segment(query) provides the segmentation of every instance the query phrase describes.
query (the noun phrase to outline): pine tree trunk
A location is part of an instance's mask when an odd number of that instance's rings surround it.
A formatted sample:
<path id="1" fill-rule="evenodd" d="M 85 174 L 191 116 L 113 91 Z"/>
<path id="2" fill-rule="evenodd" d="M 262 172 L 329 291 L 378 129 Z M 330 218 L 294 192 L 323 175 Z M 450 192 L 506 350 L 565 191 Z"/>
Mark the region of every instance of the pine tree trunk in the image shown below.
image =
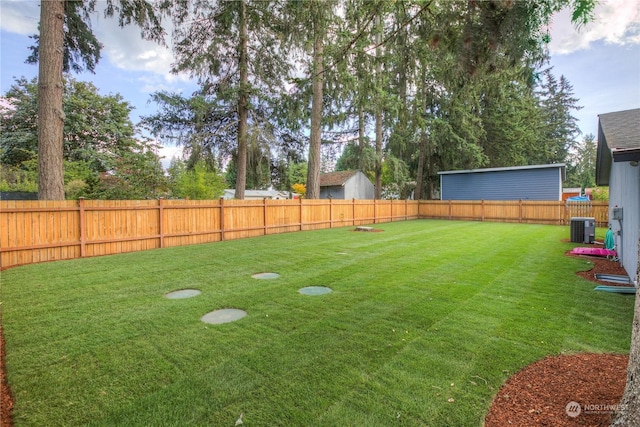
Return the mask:
<path id="1" fill-rule="evenodd" d="M 319 198 L 320 192 L 319 181 L 321 161 L 321 127 L 323 96 L 323 82 L 324 78 L 323 57 L 323 53 L 324 47 L 321 32 L 316 27 L 315 32 L 313 59 L 314 64 L 313 71 L 313 85 L 309 155 L 306 192 L 306 198 L 313 199 Z"/>
<path id="2" fill-rule="evenodd" d="M 427 130 L 423 128 L 419 144 L 419 154 L 416 181 L 416 186 L 414 198 L 417 200 L 423 200 L 424 173 L 426 157 L 427 143 Z M 422 104 L 422 110 L 426 115 L 428 102 L 427 99 L 428 91 L 426 83 L 426 68 L 423 68 L 421 75 L 423 84 L 422 97 L 423 97 Z"/>
<path id="3" fill-rule="evenodd" d="M 65 118 L 62 105 L 63 91 L 62 73 L 63 69 L 64 21 L 64 1 L 51 0 L 41 2 L 39 50 L 38 125 L 38 199 L 43 200 L 64 200 L 63 127 Z"/>
<path id="4" fill-rule="evenodd" d="M 612 427 L 640 426 L 640 292 L 636 291 L 634 317 L 632 329 L 632 335 L 629 362 L 627 369 L 627 378 L 626 385 L 619 409 L 615 416 Z M 640 238 L 638 244 L 638 264 L 637 271 L 636 282 L 640 287 Z"/>
<path id="5" fill-rule="evenodd" d="M 426 137 L 427 139 L 426 131 L 423 131 L 420 139 L 419 146 L 419 156 L 418 161 L 416 181 L 416 185 L 414 197 L 417 200 L 423 200 L 423 191 L 424 171 L 426 156 Z"/>
<path id="6" fill-rule="evenodd" d="M 359 106 L 358 115 L 358 140 L 359 144 L 360 152 L 363 153 L 365 148 L 365 123 L 364 110 L 362 106 Z M 360 163 L 360 167 L 362 170 L 362 159 L 359 159 Z"/>
<path id="7" fill-rule="evenodd" d="M 240 87 L 238 105 L 238 136 L 237 159 L 237 172 L 235 194 L 235 198 L 240 200 L 244 199 L 245 194 L 247 171 L 247 141 L 248 109 L 247 94 L 249 82 L 248 79 L 248 42 L 246 8 L 245 0 L 242 0 L 240 4 L 240 19 L 239 17 L 240 31 L 239 61 Z"/>
<path id="8" fill-rule="evenodd" d="M 382 140 L 383 136 L 382 121 L 382 101 L 380 94 L 382 90 L 381 85 L 382 75 L 381 54 L 381 50 L 380 46 L 381 42 L 381 22 L 380 15 L 377 15 L 376 20 L 376 26 L 378 30 L 376 37 L 376 43 L 378 47 L 376 49 L 376 82 L 377 94 L 375 114 L 376 155 L 375 174 L 375 199 L 381 199 L 382 193 Z"/>
<path id="9" fill-rule="evenodd" d="M 376 142 L 376 155 L 375 178 L 375 199 L 381 199 L 382 193 L 382 140 L 383 136 L 382 127 L 382 110 L 380 106 L 377 106 L 376 116 L 375 120 L 376 122 L 375 126 Z"/>

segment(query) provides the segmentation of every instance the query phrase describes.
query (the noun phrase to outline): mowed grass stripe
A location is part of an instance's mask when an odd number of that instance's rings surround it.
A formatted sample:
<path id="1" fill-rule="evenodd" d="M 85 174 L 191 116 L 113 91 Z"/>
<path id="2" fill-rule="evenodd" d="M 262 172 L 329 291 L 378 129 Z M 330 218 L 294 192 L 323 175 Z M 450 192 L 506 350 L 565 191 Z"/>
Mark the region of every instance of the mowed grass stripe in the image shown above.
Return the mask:
<path id="1" fill-rule="evenodd" d="M 17 426 L 56 425 L 134 426 L 151 425 L 232 425 L 242 412 L 246 425 L 371 426 L 406 425 L 479 426 L 494 394 L 509 375 L 545 355 L 581 351 L 628 353 L 633 306 L 633 297 L 593 292 L 593 285 L 576 276 L 575 271 L 588 268 L 588 262 L 563 256 L 573 245 L 560 241 L 568 236 L 568 227 L 423 220 L 373 225 L 383 232 L 354 232 L 352 227 L 296 233 L 21 267 L 3 272 L 3 323 L 7 345 L 8 376 L 17 400 L 14 415 Z M 249 315 L 236 323 L 208 326 L 198 319 L 211 310 L 231 307 L 245 309 Z M 164 293 L 183 288 L 198 288 L 203 294 L 183 300 L 164 299 Z M 320 296 L 299 295 L 298 289 L 307 286 L 330 286 L 334 292 Z M 279 272 L 276 280 L 257 280 L 250 277 L 257 272 Z"/>

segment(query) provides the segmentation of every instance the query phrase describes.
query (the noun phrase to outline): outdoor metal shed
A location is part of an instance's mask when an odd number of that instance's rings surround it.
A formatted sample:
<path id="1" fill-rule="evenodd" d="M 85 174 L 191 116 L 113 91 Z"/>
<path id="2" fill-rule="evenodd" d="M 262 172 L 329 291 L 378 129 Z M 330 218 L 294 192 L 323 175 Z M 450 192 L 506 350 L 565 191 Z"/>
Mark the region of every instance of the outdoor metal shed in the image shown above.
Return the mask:
<path id="1" fill-rule="evenodd" d="M 562 200 L 562 188 L 566 173 L 566 164 L 548 164 L 546 165 L 538 165 L 453 171 L 437 172 L 440 176 L 441 200 Z"/>
<path id="2" fill-rule="evenodd" d="M 320 189 L 319 199 L 360 199 L 369 200 L 374 199 L 375 195 L 374 186 L 363 172 L 355 170 L 343 171 L 321 174 L 319 179 Z"/>

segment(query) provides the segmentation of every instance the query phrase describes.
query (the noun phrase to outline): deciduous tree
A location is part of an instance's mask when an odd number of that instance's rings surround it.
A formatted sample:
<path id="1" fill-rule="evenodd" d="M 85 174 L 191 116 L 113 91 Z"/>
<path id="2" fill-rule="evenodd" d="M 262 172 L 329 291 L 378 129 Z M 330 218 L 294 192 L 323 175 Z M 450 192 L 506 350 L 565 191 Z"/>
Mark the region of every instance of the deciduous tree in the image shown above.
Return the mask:
<path id="1" fill-rule="evenodd" d="M 62 147 L 61 156 L 63 161 L 84 161 L 90 164 L 94 172 L 107 172 L 118 158 L 128 153 L 138 151 L 149 143 L 138 134 L 129 117 L 133 107 L 118 94 L 101 95 L 97 87 L 90 83 L 77 80 L 67 74 L 62 82 L 62 107 L 61 114 L 66 117 L 62 130 Z M 38 137 L 38 79 L 28 80 L 19 77 L 4 95 L 10 106 L 0 108 L 0 125 L 3 131 L 0 137 L 0 162 L 18 167 L 22 162 L 40 157 L 37 143 Z"/>

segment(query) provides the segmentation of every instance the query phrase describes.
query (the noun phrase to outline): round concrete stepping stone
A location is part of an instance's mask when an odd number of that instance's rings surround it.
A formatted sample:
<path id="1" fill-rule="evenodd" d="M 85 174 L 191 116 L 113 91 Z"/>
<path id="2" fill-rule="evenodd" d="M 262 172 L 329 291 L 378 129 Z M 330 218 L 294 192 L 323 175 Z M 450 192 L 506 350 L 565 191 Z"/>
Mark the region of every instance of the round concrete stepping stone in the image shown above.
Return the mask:
<path id="1" fill-rule="evenodd" d="M 165 294 L 165 297 L 169 299 L 179 299 L 190 298 L 201 294 L 201 291 L 196 289 L 180 289 L 182 290 L 178 290 Z"/>
<path id="2" fill-rule="evenodd" d="M 313 296 L 326 294 L 332 292 L 332 289 L 328 287 L 320 286 L 308 286 L 310 287 L 306 287 L 299 289 L 299 293 L 306 295 L 311 295 Z"/>
<path id="3" fill-rule="evenodd" d="M 201 321 L 210 324 L 222 324 L 232 322 L 243 318 L 247 315 L 246 311 L 238 309 L 220 309 L 208 313 L 201 317 Z"/>
<path id="4" fill-rule="evenodd" d="M 281 276 L 277 273 L 269 272 L 265 272 L 261 273 L 257 273 L 252 275 L 252 278 L 257 279 L 264 279 L 262 280 L 269 279 L 275 279 L 280 277 Z"/>

